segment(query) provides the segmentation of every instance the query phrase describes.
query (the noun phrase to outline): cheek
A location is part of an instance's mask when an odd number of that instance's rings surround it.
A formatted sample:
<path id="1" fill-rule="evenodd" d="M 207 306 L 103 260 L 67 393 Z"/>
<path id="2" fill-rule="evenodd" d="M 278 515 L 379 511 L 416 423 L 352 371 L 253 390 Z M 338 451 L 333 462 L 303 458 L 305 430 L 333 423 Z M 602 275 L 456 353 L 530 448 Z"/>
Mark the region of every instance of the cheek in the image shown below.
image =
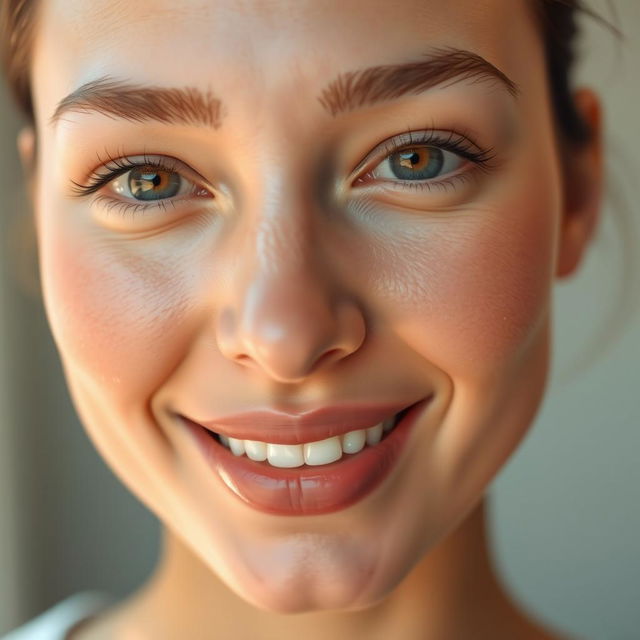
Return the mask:
<path id="1" fill-rule="evenodd" d="M 412 347 L 453 377 L 465 377 L 472 371 L 484 370 L 488 374 L 500 363 L 522 355 L 548 315 L 553 271 L 555 236 L 555 205 L 552 198 L 536 198 L 534 193 L 523 194 L 521 190 L 517 198 L 504 199 L 497 205 L 444 214 L 426 220 L 419 220 L 400 242 L 395 242 L 382 250 L 388 267 L 382 277 L 376 278 L 375 286 L 391 316 L 390 321 Z"/>
<path id="2" fill-rule="evenodd" d="M 187 305 L 186 286 L 180 272 L 173 263 L 175 254 L 144 257 L 134 254 L 125 243 L 108 243 L 98 234 L 87 233 L 77 229 L 45 224 L 41 232 L 40 257 L 44 297 L 50 324 L 65 366 L 99 384 L 102 389 L 114 391 L 116 403 L 130 404 L 151 393 L 172 370 L 187 339 L 183 321 Z"/>

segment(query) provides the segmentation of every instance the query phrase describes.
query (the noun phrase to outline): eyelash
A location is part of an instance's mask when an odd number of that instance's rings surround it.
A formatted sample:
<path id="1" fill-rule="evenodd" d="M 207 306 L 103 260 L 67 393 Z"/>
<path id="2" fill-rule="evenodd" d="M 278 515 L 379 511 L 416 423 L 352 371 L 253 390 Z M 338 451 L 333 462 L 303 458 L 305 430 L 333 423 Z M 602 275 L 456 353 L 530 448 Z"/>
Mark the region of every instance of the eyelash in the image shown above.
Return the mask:
<path id="1" fill-rule="evenodd" d="M 404 134 L 388 139 L 378 145 L 359 166 L 365 166 L 371 158 L 378 157 L 383 153 L 383 157 L 372 167 L 371 171 L 393 154 L 418 145 L 435 147 L 452 152 L 474 163 L 476 167 L 486 172 L 491 169 L 492 161 L 495 157 L 494 149 L 477 150 L 466 135 L 450 131 L 446 137 L 435 131 L 419 132 L 409 130 Z M 144 153 L 142 162 L 132 160 L 126 157 L 112 157 L 106 150 L 107 160 L 101 167 L 106 172 L 93 171 L 89 176 L 85 185 L 71 180 L 73 194 L 77 197 L 84 197 L 96 193 L 105 185 L 131 170 L 141 167 L 147 167 L 171 173 L 177 172 L 184 177 L 178 169 L 181 163 L 174 158 L 166 157 L 153 158 Z M 155 208 L 166 210 L 169 205 L 175 206 L 175 198 L 160 199 L 148 204 L 120 201 L 111 197 L 98 195 L 95 200 L 106 201 L 109 210 L 116 209 L 123 215 L 127 212 L 135 213 Z M 456 181 L 469 179 L 468 172 L 455 174 L 449 178 L 438 180 L 431 179 L 419 181 L 392 181 L 392 185 L 400 185 L 403 189 L 426 190 L 455 188 Z M 356 182 L 363 180 L 359 177 Z M 102 162 L 98 154 L 98 160 Z"/>
<path id="2" fill-rule="evenodd" d="M 359 167 L 366 166 L 371 158 L 377 158 L 384 153 L 383 157 L 365 174 L 365 178 L 391 155 L 413 147 L 420 146 L 434 147 L 452 152 L 459 156 L 472 162 L 480 170 L 487 172 L 493 168 L 493 161 L 496 157 L 493 147 L 481 150 L 471 143 L 467 135 L 449 131 L 445 137 L 439 132 L 432 130 L 415 132 L 409 129 L 406 133 L 391 138 L 380 143 L 361 163 Z M 447 178 L 409 181 L 395 180 L 390 183 L 395 187 L 399 186 L 404 189 L 423 190 L 431 191 L 433 189 L 445 190 L 455 187 L 456 182 L 469 180 L 470 176 L 466 173 L 457 173 Z M 358 178 L 357 182 L 362 182 L 362 178 Z"/>
<path id="3" fill-rule="evenodd" d="M 142 155 L 143 162 L 135 161 L 123 156 L 114 158 L 109 152 L 105 150 L 108 159 L 105 163 L 98 154 L 98 160 L 104 163 L 101 168 L 106 170 L 105 172 L 93 171 L 89 176 L 85 185 L 72 180 L 72 192 L 74 196 L 82 198 L 97 192 L 105 185 L 131 170 L 142 167 L 146 167 L 171 173 L 177 172 L 183 175 L 178 169 L 182 163 L 173 158 L 168 157 L 152 158 L 145 151 Z M 161 199 L 151 203 L 129 202 L 121 201 L 111 197 L 98 195 L 93 201 L 104 201 L 107 205 L 109 211 L 115 209 L 123 215 L 129 211 L 133 214 L 155 208 L 161 208 L 165 212 L 170 204 L 175 208 L 175 199 Z"/>

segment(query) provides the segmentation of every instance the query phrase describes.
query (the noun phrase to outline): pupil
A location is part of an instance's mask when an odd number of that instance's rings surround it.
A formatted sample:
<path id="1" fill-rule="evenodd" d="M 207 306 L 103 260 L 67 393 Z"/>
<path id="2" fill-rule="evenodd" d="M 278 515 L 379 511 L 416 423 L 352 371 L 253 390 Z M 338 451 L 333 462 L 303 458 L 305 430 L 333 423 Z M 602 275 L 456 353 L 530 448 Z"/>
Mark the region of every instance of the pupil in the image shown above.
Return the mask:
<path id="1" fill-rule="evenodd" d="M 414 152 L 410 156 L 407 154 L 402 154 L 402 159 L 399 163 L 404 167 L 408 167 L 412 168 L 416 164 L 418 163 L 419 157 L 419 153 Z"/>
<path id="2" fill-rule="evenodd" d="M 157 200 L 169 198 L 175 195 L 180 190 L 181 178 L 177 173 L 148 167 L 140 167 L 142 168 L 132 169 L 129 173 L 129 187 L 132 194 L 136 199 L 143 200 Z"/>
<path id="3" fill-rule="evenodd" d="M 422 180 L 432 178 L 439 174 L 444 164 L 444 158 L 442 150 L 432 147 L 417 147 L 394 153 L 390 157 L 390 167 L 396 178 L 407 180 Z"/>

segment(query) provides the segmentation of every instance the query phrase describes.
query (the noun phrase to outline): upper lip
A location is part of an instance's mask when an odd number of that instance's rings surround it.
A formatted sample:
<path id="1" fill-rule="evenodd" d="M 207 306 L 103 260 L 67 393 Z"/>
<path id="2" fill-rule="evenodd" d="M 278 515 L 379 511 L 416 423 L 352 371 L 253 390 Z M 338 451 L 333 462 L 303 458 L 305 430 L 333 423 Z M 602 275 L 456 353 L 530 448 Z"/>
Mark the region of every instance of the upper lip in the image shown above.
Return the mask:
<path id="1" fill-rule="evenodd" d="M 397 402 L 339 405 L 341 406 L 327 406 L 299 413 L 291 413 L 273 410 L 256 410 L 219 416 L 206 420 L 187 419 L 213 432 L 237 439 L 255 440 L 277 444 L 298 444 L 321 440 L 346 433 L 350 431 L 372 427 L 411 406 L 416 402 Z"/>

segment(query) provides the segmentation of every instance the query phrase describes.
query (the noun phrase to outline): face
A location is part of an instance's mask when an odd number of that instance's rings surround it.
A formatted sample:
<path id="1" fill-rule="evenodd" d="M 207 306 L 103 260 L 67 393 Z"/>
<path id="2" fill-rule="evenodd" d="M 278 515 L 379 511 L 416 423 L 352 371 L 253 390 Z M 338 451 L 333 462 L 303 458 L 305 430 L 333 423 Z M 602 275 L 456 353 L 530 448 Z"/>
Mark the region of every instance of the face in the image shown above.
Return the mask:
<path id="1" fill-rule="evenodd" d="M 388 595 L 435 544 L 463 520 L 528 429 L 542 397 L 548 362 L 550 291 L 556 269 L 561 222 L 561 184 L 541 46 L 529 3 L 497 0 L 422 0 L 360 2 L 254 1 L 142 2 L 46 0 L 38 17 L 33 69 L 38 135 L 37 221 L 43 289 L 48 315 L 75 405 L 93 442 L 121 480 L 235 592 L 260 608 L 279 611 L 364 608 Z M 307 465 L 262 476 L 269 463 L 245 459 L 242 474 L 228 461 L 235 456 L 194 424 L 253 409 L 297 414 L 328 407 L 377 405 L 405 407 L 420 402 L 408 427 L 401 423 L 379 443 L 327 465 Z M 376 449 L 396 452 L 381 477 L 352 478 L 360 493 L 335 500 L 331 478 Z M 278 443 L 279 433 L 258 419 L 245 426 L 254 440 Z M 291 419 L 297 443 L 321 439 L 303 421 Z M 338 419 L 323 436 L 346 432 Z M 191 107 L 176 119 L 180 97 Z M 467 53 L 444 59 L 455 48 Z"/>

